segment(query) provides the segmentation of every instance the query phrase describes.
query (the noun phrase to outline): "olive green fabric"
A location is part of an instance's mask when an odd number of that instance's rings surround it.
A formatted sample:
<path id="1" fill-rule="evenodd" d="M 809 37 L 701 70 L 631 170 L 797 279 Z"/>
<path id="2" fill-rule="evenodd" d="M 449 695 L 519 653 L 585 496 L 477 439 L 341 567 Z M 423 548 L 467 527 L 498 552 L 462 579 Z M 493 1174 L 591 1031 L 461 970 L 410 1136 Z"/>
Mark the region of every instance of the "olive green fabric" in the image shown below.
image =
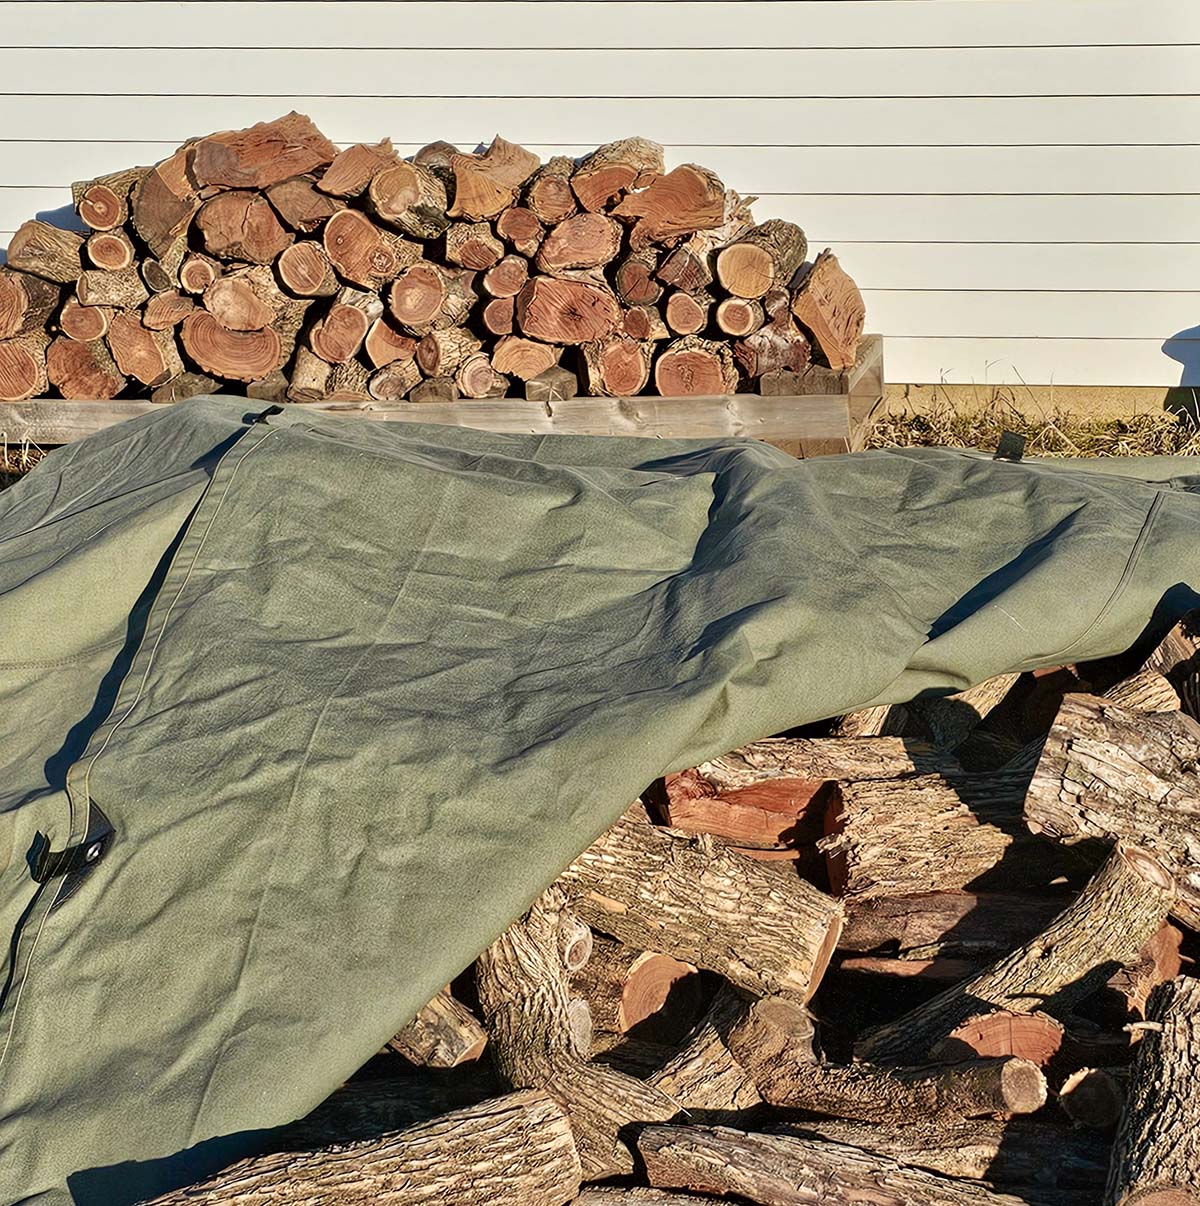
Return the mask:
<path id="1" fill-rule="evenodd" d="M 1194 601 L 1200 570 L 1200 480 L 1192 461 L 1013 464 L 953 451 L 894 451 L 798 462 L 761 443 L 500 436 L 461 429 L 320 418 L 297 407 L 255 425 L 245 400 L 196 399 L 59 450 L 0 499 L 0 914 L 14 947 L 0 1021 L 0 1201 L 122 1203 L 183 1180 L 253 1144 L 255 1131 L 303 1114 L 374 1053 L 423 1001 L 459 971 L 657 775 L 789 727 L 867 704 L 963 688 L 992 674 L 1114 653 Z M 60 850 L 81 838 L 91 799 L 115 824 L 116 840 L 75 892 L 51 911 L 63 881 L 35 890 L 27 860 L 41 832 Z"/>

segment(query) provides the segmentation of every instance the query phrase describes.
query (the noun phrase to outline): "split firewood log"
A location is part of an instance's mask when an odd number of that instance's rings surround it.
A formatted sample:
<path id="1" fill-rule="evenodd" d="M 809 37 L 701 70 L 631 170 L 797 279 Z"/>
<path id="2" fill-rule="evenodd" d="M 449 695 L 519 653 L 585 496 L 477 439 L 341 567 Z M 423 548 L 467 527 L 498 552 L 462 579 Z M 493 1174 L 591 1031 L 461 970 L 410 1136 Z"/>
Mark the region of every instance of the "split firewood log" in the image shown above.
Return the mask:
<path id="1" fill-rule="evenodd" d="M 457 385 L 453 377 L 446 376 L 423 379 L 409 393 L 408 400 L 412 402 L 443 405 L 457 402 L 459 398 Z"/>
<path id="2" fill-rule="evenodd" d="M 372 323 L 382 315 L 383 303 L 375 293 L 347 287 L 339 290 L 326 314 L 316 322 L 308 336 L 309 345 L 316 354 L 334 364 L 345 364 L 357 355 L 362 346 Z"/>
<path id="3" fill-rule="evenodd" d="M 306 240 L 293 243 L 282 252 L 275 264 L 275 269 L 282 286 L 294 296 L 307 298 L 333 296 L 341 286 L 324 249 L 318 242 Z"/>
<path id="4" fill-rule="evenodd" d="M 102 338 L 107 332 L 112 313 L 112 308 L 100 306 L 86 306 L 80 303 L 76 297 L 70 297 L 64 304 L 58 318 L 58 326 L 61 333 L 71 339 L 86 343 Z M 3 278 L 0 278 L 0 291 L 3 287 Z"/>
<path id="5" fill-rule="evenodd" d="M 202 395 L 218 393 L 222 388 L 224 383 L 203 374 L 185 371 L 155 388 L 151 395 L 151 400 L 156 403 L 171 403 Z M 246 388 L 247 397 L 256 397 L 260 395 L 252 392 L 256 383 L 251 383 Z M 274 401 L 282 400 L 282 395 L 277 396 L 273 393 L 267 400 Z M 286 390 L 287 383 L 279 373 L 280 385 Z"/>
<path id="6" fill-rule="evenodd" d="M 178 325 L 184 318 L 196 308 L 194 300 L 175 291 L 155 293 L 147 303 L 142 314 L 142 323 L 151 330 L 166 330 Z M 91 308 L 78 307 L 78 311 L 85 311 Z"/>
<path id="7" fill-rule="evenodd" d="M 181 265 L 179 272 L 180 287 L 186 292 L 193 294 L 203 294 L 220 273 L 220 268 L 216 261 L 201 254 L 195 253 L 186 256 Z"/>
<path id="8" fill-rule="evenodd" d="M 391 315 L 406 333 L 421 339 L 431 331 L 461 326 L 478 298 L 472 286 L 472 273 L 421 260 L 402 270 L 389 287 L 388 308 Z"/>
<path id="9" fill-rule="evenodd" d="M 853 368 L 865 318 L 865 306 L 857 286 L 841 267 L 836 256 L 828 248 L 819 254 L 814 264 L 795 286 L 792 301 L 792 313 L 813 336 L 832 369 L 839 370 Z"/>
<path id="10" fill-rule="evenodd" d="M 578 205 L 570 182 L 576 168 L 575 160 L 567 156 L 554 156 L 538 169 L 529 180 L 524 189 L 524 206 L 542 223 L 548 226 L 554 225 L 569 217 L 577 211 Z"/>
<path id="11" fill-rule="evenodd" d="M 382 368 L 398 360 L 413 361 L 419 339 L 403 332 L 394 324 L 390 314 L 386 313 L 373 321 L 364 341 L 363 348 L 366 357 L 375 368 Z"/>
<path id="12" fill-rule="evenodd" d="M 337 274 L 346 282 L 376 292 L 396 277 L 402 268 L 414 263 L 421 258 L 421 246 L 377 227 L 364 213 L 347 208 L 332 216 L 323 226 L 322 243 L 326 255 Z"/>
<path id="13" fill-rule="evenodd" d="M 1105 1206 L 1196 1206 L 1200 1201 L 1200 979 L 1181 977 L 1157 989 L 1149 1003 L 1148 1020 L 1159 1028 L 1145 1033 L 1132 1066 L 1126 1104 L 1114 1146 Z"/>
<path id="14" fill-rule="evenodd" d="M 76 296 L 80 303 L 86 306 L 98 306 L 129 310 L 135 310 L 145 304 L 149 297 L 149 293 L 139 274 L 133 268 L 120 271 L 89 269 L 81 272 L 76 283 Z"/>
<path id="15" fill-rule="evenodd" d="M 85 246 L 86 257 L 94 267 L 114 271 L 119 271 L 134 266 L 136 253 L 132 241 L 121 231 L 94 232 L 86 241 Z"/>
<path id="16" fill-rule="evenodd" d="M 97 231 L 108 231 L 123 226 L 129 218 L 129 199 L 132 189 L 150 169 L 146 167 L 134 167 L 72 184 L 72 201 L 81 219 L 90 229 Z"/>
<path id="17" fill-rule="evenodd" d="M 0 340 L 45 329 L 59 306 L 62 295 L 61 287 L 48 280 L 6 267 L 0 267 Z M 104 332 L 95 330 L 98 320 L 93 316 L 87 316 L 79 324 L 81 336 L 86 339 L 99 338 Z M 68 297 L 63 313 L 70 307 L 78 308 L 77 299 Z M 62 326 L 62 315 L 58 324 Z"/>
<path id="18" fill-rule="evenodd" d="M 1147 851 L 1119 844 L 1073 903 L 1036 938 L 983 971 L 896 1020 L 870 1032 L 859 1045 L 859 1054 L 876 1062 L 916 1063 L 927 1057 L 933 1045 L 989 1004 L 999 1009 L 1060 1015 L 1095 990 L 1110 976 L 1114 966 L 1134 962 L 1145 942 L 1158 930 L 1175 900 L 1175 881 Z"/>
<path id="19" fill-rule="evenodd" d="M 538 270 L 549 275 L 554 275 L 564 270 L 599 267 L 613 260 L 620 249 L 622 237 L 621 226 L 613 219 L 600 213 L 583 213 L 567 218 L 550 228 L 537 253 L 535 261 Z"/>
<path id="20" fill-rule="evenodd" d="M 533 210 L 520 206 L 513 206 L 500 213 L 495 222 L 496 234 L 508 244 L 518 254 L 531 259 L 539 248 L 545 233 L 542 222 Z"/>
<path id="21" fill-rule="evenodd" d="M 480 350 L 466 356 L 454 371 L 455 382 L 462 397 L 477 399 L 506 396 L 510 383 L 509 379 L 495 370 L 488 355 Z"/>
<path id="22" fill-rule="evenodd" d="M 659 256 L 651 249 L 645 249 L 630 254 L 617 265 L 614 274 L 614 285 L 617 295 L 623 303 L 630 306 L 641 305 L 655 305 L 664 293 L 663 286 L 654 278 Z"/>
<path id="23" fill-rule="evenodd" d="M 329 165 L 338 154 L 337 148 L 321 133 L 307 116 L 292 112 L 280 118 L 256 124 L 246 129 L 212 134 L 195 142 L 190 164 L 191 175 L 199 186 L 215 186 L 226 189 L 265 189 L 292 176 L 301 175 Z"/>
<path id="24" fill-rule="evenodd" d="M 358 358 L 353 358 L 334 364 L 327 385 L 327 397 L 332 400 L 368 402 L 372 399 L 369 390 L 370 371 Z"/>
<path id="25" fill-rule="evenodd" d="M 60 336 L 49 345 L 46 355 L 46 367 L 48 382 L 56 387 L 64 398 L 84 400 L 91 399 L 110 399 L 116 397 L 127 384 L 126 378 L 118 368 L 102 337 L 85 342 L 71 337 Z"/>
<path id="26" fill-rule="evenodd" d="M 492 363 L 497 372 L 526 381 L 538 376 L 557 364 L 562 351 L 558 347 L 513 335 L 505 335 L 498 340 L 492 352 Z"/>
<path id="27" fill-rule="evenodd" d="M 450 327 L 443 329 L 432 330 L 421 339 L 415 355 L 417 364 L 428 377 L 441 377 L 452 376 L 464 360 L 481 350 L 480 339 L 461 327 Z"/>
<path id="28" fill-rule="evenodd" d="M 400 160 L 389 138 L 374 144 L 354 144 L 340 151 L 318 179 L 316 186 L 321 192 L 340 198 L 353 198 L 362 194 L 374 176 Z"/>
<path id="29" fill-rule="evenodd" d="M 273 323 L 287 304 L 288 299 L 278 287 L 270 268 L 263 264 L 249 268 L 234 270 L 216 279 L 203 294 L 202 301 L 205 309 L 215 317 L 222 326 L 231 331 L 251 331 L 260 329 Z"/>
<path id="30" fill-rule="evenodd" d="M 450 166 L 454 174 L 455 188 L 453 204 L 448 212 L 451 217 L 462 217 L 472 220 L 493 218 L 516 200 L 518 190 L 541 165 L 540 158 L 523 148 L 496 136 L 485 152 L 479 155 L 458 153 L 450 156 Z"/>
<path id="31" fill-rule="evenodd" d="M 622 331 L 624 335 L 640 343 L 652 343 L 670 338 L 671 334 L 656 307 L 651 305 L 634 305 L 625 310 L 622 316 Z"/>
<path id="32" fill-rule="evenodd" d="M 525 285 L 529 275 L 529 263 L 523 256 L 512 254 L 504 257 L 482 275 L 482 285 L 485 292 L 492 297 L 515 297 Z"/>
<path id="33" fill-rule="evenodd" d="M 706 1195 L 702 1197 L 638 1186 L 624 1187 L 595 1186 L 584 1188 L 578 1197 L 574 1199 L 573 1206 L 712 1206 L 714 1199 Z"/>
<path id="34" fill-rule="evenodd" d="M 316 182 L 310 177 L 296 176 L 273 185 L 266 190 L 266 197 L 283 223 L 298 234 L 311 234 L 318 230 L 327 219 L 344 207 L 344 203 L 318 190 Z"/>
<path id="35" fill-rule="evenodd" d="M 24 333 L 0 342 L 0 401 L 20 401 L 35 395 L 44 394 L 48 388 L 47 365 L 47 351 L 51 341 L 49 333 L 43 330 Z"/>
<path id="36" fill-rule="evenodd" d="M 199 191 L 189 168 L 192 152 L 192 143 L 185 143 L 172 155 L 146 172 L 132 188 L 129 201 L 130 221 L 138 235 L 155 255 L 165 252 L 187 229 L 200 205 Z"/>
<path id="37" fill-rule="evenodd" d="M 635 250 L 682 235 L 720 226 L 725 220 L 725 188 L 719 178 L 708 169 L 694 164 L 684 164 L 654 178 L 643 190 L 628 194 L 612 212 L 616 217 L 633 220 L 630 236 L 631 245 Z"/>
<path id="38" fill-rule="evenodd" d="M 975 1182 L 941 1176 L 879 1154 L 831 1142 L 816 1142 L 791 1136 L 754 1134 L 723 1127 L 691 1126 L 648 1126 L 637 1136 L 637 1147 L 651 1185 L 666 1188 L 693 1188 L 771 1206 L 853 1206 L 872 1201 L 894 1206 L 1024 1206 L 1021 1198 L 995 1192 Z"/>
<path id="39" fill-rule="evenodd" d="M 34 275 L 59 284 L 73 284 L 83 269 L 82 250 L 85 240 L 79 235 L 36 219 L 24 222 L 13 235 L 7 250 L 7 264 L 9 268 Z"/>
<path id="40" fill-rule="evenodd" d="M 582 345 L 587 393 L 594 396 L 628 397 L 643 394 L 649 380 L 653 353 L 652 344 L 618 336 Z"/>
<path id="41" fill-rule="evenodd" d="M 446 189 L 441 179 L 425 166 L 400 160 L 383 168 L 372 177 L 367 188 L 368 205 L 378 219 L 412 238 L 423 240 L 433 239 L 444 233 L 450 224 Z"/>
<path id="42" fill-rule="evenodd" d="M 836 781 L 777 778 L 719 791 L 714 784 L 693 772 L 667 777 L 664 822 L 672 828 L 691 833 L 708 833 L 743 847 L 770 848 L 814 843 L 824 834 L 827 815 L 837 811 L 841 791 Z"/>
<path id="43" fill-rule="evenodd" d="M 137 315 L 126 311 L 113 314 L 105 340 L 121 373 L 151 387 L 160 385 L 184 371 L 172 330 L 150 330 L 143 325 Z"/>
<path id="44" fill-rule="evenodd" d="M 624 1131 L 632 1124 L 671 1118 L 678 1110 L 677 1104 L 665 1094 L 647 1084 L 580 1057 L 568 1014 L 569 995 L 557 943 L 558 917 L 565 907 L 563 892 L 551 888 L 477 960 L 476 982 L 494 1064 L 512 1086 L 544 1089 L 560 1103 L 569 1118 L 586 1180 L 633 1170 L 633 1158 L 623 1140 Z"/>
<path id="45" fill-rule="evenodd" d="M 708 396 L 733 393 L 737 386 L 737 375 L 729 345 L 690 335 L 671 341 L 658 357 L 654 370 L 655 385 L 659 394 L 666 397 L 691 395 Z"/>
<path id="46" fill-rule="evenodd" d="M 452 1068 L 479 1058 L 486 1045 L 486 1031 L 468 1008 L 452 996 L 448 990 L 442 990 L 418 1011 L 416 1016 L 388 1042 L 387 1047 L 415 1064 L 435 1068 Z"/>
<path id="47" fill-rule="evenodd" d="M 326 397 L 333 366 L 331 362 L 324 360 L 309 348 L 301 344 L 296 350 L 290 374 L 290 380 L 287 396 L 290 401 L 300 403 L 317 401 Z M 414 363 L 415 380 L 419 380 L 420 374 Z M 184 347 L 188 346 L 185 338 Z"/>
<path id="48" fill-rule="evenodd" d="M 444 250 L 445 257 L 451 264 L 475 271 L 486 271 L 499 262 L 505 255 L 504 245 L 492 232 L 491 226 L 486 222 L 465 223 L 455 221 L 446 232 Z"/>
<path id="49" fill-rule="evenodd" d="M 551 344 L 583 344 L 604 338 L 612 333 L 620 321 L 620 308 L 614 295 L 605 289 L 572 280 L 547 277 L 535 277 L 530 279 L 517 296 L 515 310 L 517 325 L 524 336 Z"/>
<path id="50" fill-rule="evenodd" d="M 857 902 L 912 893 L 989 886 L 1044 888 L 1066 873 L 1078 875 L 1090 869 L 1089 861 L 1028 831 L 1020 812 L 1029 774 L 1020 770 L 953 777 L 929 776 L 843 784 L 839 802 L 827 816 L 827 835 L 817 845 L 825 856 L 834 893 Z"/>
<path id="51" fill-rule="evenodd" d="M 578 394 L 579 380 L 575 373 L 559 365 L 554 365 L 523 383 L 526 400 L 544 403 L 574 399 Z"/>
<path id="52" fill-rule="evenodd" d="M 1063 1083 L 1057 1095 L 1059 1106 L 1076 1125 L 1109 1132 L 1117 1126 L 1122 1114 L 1126 1089 L 1127 1077 L 1125 1069 L 1108 1069 L 1084 1067 L 1072 1072 Z"/>
<path id="53" fill-rule="evenodd" d="M 270 326 L 256 331 L 238 332 L 226 330 L 208 311 L 198 310 L 184 319 L 180 329 L 180 339 L 187 354 L 205 373 L 211 376 L 246 382 L 260 379 L 280 366 L 286 358 L 284 345 L 278 333 Z"/>
<path id="54" fill-rule="evenodd" d="M 186 235 L 181 235 L 159 253 L 158 258 L 143 258 L 138 269 L 146 286 L 153 294 L 178 288 L 182 265 L 188 254 L 188 247 Z"/>
<path id="55" fill-rule="evenodd" d="M 749 230 L 716 254 L 716 274 L 723 288 L 735 297 L 760 298 L 774 286 L 786 287 L 804 262 L 808 248 L 804 232 L 796 224 L 777 219 L 771 219 Z"/>
<path id="56" fill-rule="evenodd" d="M 627 191 L 650 185 L 665 170 L 663 146 L 643 138 L 631 137 L 602 145 L 585 157 L 570 177 L 571 187 L 583 210 L 598 211 Z"/>
<path id="57" fill-rule="evenodd" d="M 220 259 L 269 264 L 295 239 L 294 233 L 283 226 L 265 197 L 255 192 L 238 190 L 219 193 L 201 206 L 194 221 L 208 253 Z"/>
<path id="58" fill-rule="evenodd" d="M 667 326 L 675 333 L 683 336 L 697 334 L 707 327 L 713 298 L 706 294 L 691 294 L 675 291 L 668 295 L 664 309 L 664 315 Z"/>
<path id="59" fill-rule="evenodd" d="M 376 370 L 369 378 L 368 391 L 370 397 L 378 401 L 397 402 L 404 400 L 409 394 L 422 381 L 422 373 L 413 358 L 397 358 Z"/>
<path id="60" fill-rule="evenodd" d="M 608 1034 L 625 1035 L 637 1028 L 639 1035 L 652 1041 L 665 1042 L 682 1036 L 696 1021 L 701 1008 L 703 994 L 698 969 L 693 965 L 655 951 L 639 951 L 607 938 L 595 938 L 591 959 L 572 981 L 573 988 L 584 996 L 590 1007 L 595 1028 Z"/>
<path id="61" fill-rule="evenodd" d="M 1163 674 L 1152 670 L 1144 670 L 1117 683 L 1102 694 L 1103 698 L 1111 702 L 1137 711 L 1164 712 L 1178 711 L 1181 707 L 1181 699 L 1175 688 Z"/>
<path id="62" fill-rule="evenodd" d="M 917 1119 L 883 1125 L 830 1119 L 815 1119 L 807 1121 L 772 1123 L 766 1128 L 770 1133 L 851 1146 L 947 1176 L 986 1181 L 1002 1191 L 1047 1206 L 1093 1206 L 1102 1193 L 1108 1165 L 1108 1148 L 1096 1135 L 1022 1121 L 1001 1122 L 977 1119 L 966 1122 Z"/>
<path id="63" fill-rule="evenodd" d="M 720 846 L 704 835 L 693 837 L 654 827 L 638 804 L 575 861 L 560 879 L 581 919 L 634 947 L 660 950 L 676 958 L 719 973 L 754 992 L 789 992 L 805 1000 L 815 991 L 838 939 L 842 917 L 840 904 L 808 884 Z"/>
<path id="64" fill-rule="evenodd" d="M 1068 843 L 1124 838 L 1147 848 L 1177 880 L 1180 894 L 1174 914 L 1194 929 L 1200 926 L 1200 836 L 1195 825 L 1200 802 L 1200 776 L 1195 769 L 1200 758 L 1200 725 L 1182 712 L 1139 712 L 1090 695 L 1067 695 L 1047 738 L 1026 798 L 1025 815 L 1032 830 Z"/>
<path id="65" fill-rule="evenodd" d="M 421 1206 L 453 1202 L 457 1206 L 561 1206 L 578 1194 L 581 1170 L 570 1125 L 562 1108 L 545 1092 L 523 1091 L 460 1109 L 404 1130 L 322 1150 L 302 1152 L 291 1151 L 239 1161 L 204 1183 L 156 1198 L 146 1206 L 180 1206 L 199 1197 L 214 1204 L 290 1202 L 300 1206 L 314 1206 L 334 1200 L 347 1204 L 387 1203 Z"/>

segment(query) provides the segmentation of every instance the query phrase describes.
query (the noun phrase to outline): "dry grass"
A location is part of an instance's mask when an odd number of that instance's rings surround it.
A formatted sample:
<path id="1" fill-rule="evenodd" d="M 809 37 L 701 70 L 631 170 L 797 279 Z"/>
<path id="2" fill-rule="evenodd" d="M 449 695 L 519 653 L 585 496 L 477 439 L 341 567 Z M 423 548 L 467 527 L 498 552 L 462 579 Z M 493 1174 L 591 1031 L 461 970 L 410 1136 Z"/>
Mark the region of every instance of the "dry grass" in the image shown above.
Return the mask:
<path id="1" fill-rule="evenodd" d="M 965 412 L 941 400 L 920 411 L 897 411 L 875 420 L 866 445 L 871 448 L 930 446 L 994 450 L 1003 431 L 1009 430 L 1026 437 L 1026 455 L 1046 457 L 1115 457 L 1165 455 L 1188 455 L 1200 453 L 1200 428 L 1191 417 L 1162 411 L 1119 418 L 1089 418 L 1057 410 L 1050 413 L 1028 414 L 1008 400 L 996 398 L 979 409 Z"/>
<path id="2" fill-rule="evenodd" d="M 14 444 L 4 437 L 0 437 L 0 489 L 10 485 L 35 465 L 45 454 L 44 450 L 26 441 Z"/>

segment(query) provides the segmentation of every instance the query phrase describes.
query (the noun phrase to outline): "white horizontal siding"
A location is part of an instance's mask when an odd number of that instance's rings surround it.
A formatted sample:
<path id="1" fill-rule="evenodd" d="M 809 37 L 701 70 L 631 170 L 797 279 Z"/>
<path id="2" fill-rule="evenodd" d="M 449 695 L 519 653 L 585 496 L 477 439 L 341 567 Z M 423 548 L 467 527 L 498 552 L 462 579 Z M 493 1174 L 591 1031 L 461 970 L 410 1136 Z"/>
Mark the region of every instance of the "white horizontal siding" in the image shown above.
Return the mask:
<path id="1" fill-rule="evenodd" d="M 270 118 L 293 107 L 308 113 L 339 144 L 388 135 L 408 151 L 436 137 L 471 147 L 497 131 L 544 154 L 577 153 L 635 131 L 665 143 L 669 161 L 706 163 L 741 192 L 760 196 L 755 213 L 799 221 L 816 247 L 832 245 L 865 290 L 870 327 L 886 335 L 889 380 L 1161 385 L 1179 384 L 1182 369 L 1162 346 L 1200 367 L 1200 87 L 1200 6 L 1183 0 L 840 0 L 704 3 L 529 0 L 522 2 L 98 3 L 0 3 L 7 36 L 0 59 L 0 242 L 28 215 L 61 211 L 70 180 L 162 157 L 187 136 Z"/>

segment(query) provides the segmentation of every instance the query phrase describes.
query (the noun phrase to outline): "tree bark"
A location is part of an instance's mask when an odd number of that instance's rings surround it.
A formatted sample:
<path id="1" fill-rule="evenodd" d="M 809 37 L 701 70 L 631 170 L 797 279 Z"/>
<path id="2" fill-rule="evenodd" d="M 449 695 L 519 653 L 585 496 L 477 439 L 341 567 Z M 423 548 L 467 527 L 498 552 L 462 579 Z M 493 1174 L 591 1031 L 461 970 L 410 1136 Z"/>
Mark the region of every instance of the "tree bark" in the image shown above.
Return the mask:
<path id="1" fill-rule="evenodd" d="M 800 373 L 808 366 L 811 353 L 810 343 L 788 315 L 781 320 L 774 320 L 736 342 L 732 347 L 736 360 L 748 377 L 760 379 L 760 392 L 771 394 L 776 392 L 765 387 L 761 379 L 770 375 L 783 372 Z"/>
<path id="2" fill-rule="evenodd" d="M 855 362 L 858 342 L 864 327 L 865 307 L 861 295 L 855 283 L 841 268 L 836 256 L 827 249 L 820 253 L 812 267 L 795 288 L 792 300 L 792 312 L 815 339 L 832 369 L 841 370 L 852 368 Z"/>
<path id="3" fill-rule="evenodd" d="M 12 236 L 7 248 L 7 267 L 60 284 L 73 284 L 82 272 L 82 249 L 85 241 L 78 234 L 55 227 L 34 218 L 22 224 Z"/>
<path id="4" fill-rule="evenodd" d="M 49 383 L 55 386 L 64 398 L 84 400 L 115 398 L 128 383 L 118 368 L 102 338 L 86 342 L 60 335 L 47 348 L 47 374 Z"/>
<path id="5" fill-rule="evenodd" d="M 172 378 L 155 389 L 151 395 L 151 401 L 158 403 L 171 403 L 206 394 L 214 394 L 221 390 L 222 382 L 199 373 L 185 372 Z M 259 396 L 251 392 L 253 384 L 247 388 L 247 396 L 255 397 Z"/>
<path id="6" fill-rule="evenodd" d="M 132 268 L 119 272 L 112 272 L 96 269 L 85 270 L 79 275 L 76 286 L 77 297 L 81 304 L 88 306 L 103 306 L 117 309 L 134 310 L 145 304 L 149 297 L 149 293 L 137 272 Z"/>
<path id="7" fill-rule="evenodd" d="M 327 1203 L 352 1204 L 394 1203 L 405 1206 L 434 1206 L 452 1202 L 457 1206 L 560 1206 L 576 1196 L 580 1181 L 580 1164 L 566 1115 L 547 1093 L 525 1091 L 470 1106 L 404 1130 L 324 1150 L 281 1153 L 240 1161 L 202 1184 L 156 1198 L 147 1206 L 181 1206 L 200 1197 L 211 1204 L 236 1203 L 240 1206 L 320 1206 Z"/>
<path id="8" fill-rule="evenodd" d="M 423 337 L 418 345 L 415 357 L 418 365 L 427 377 L 452 376 L 465 359 L 481 350 L 481 340 L 462 327 L 451 327 L 441 330 L 434 330 Z"/>
<path id="9" fill-rule="evenodd" d="M 1148 1008 L 1149 1019 L 1161 1028 L 1144 1034 L 1132 1067 L 1127 1098 L 1113 1152 L 1105 1206 L 1193 1206 L 1200 1204 L 1200 979 L 1181 977 L 1155 990 Z"/>
<path id="10" fill-rule="evenodd" d="M 1192 928 L 1200 927 L 1200 843 L 1196 831 L 1196 816 L 1200 806 L 1200 724 L 1180 712 L 1138 712 L 1091 695 L 1066 695 L 1047 739 L 1026 798 L 1025 817 L 1033 830 L 1071 844 L 1095 840 L 1127 839 L 1150 850 L 1178 880 L 1179 894 L 1174 914 Z"/>
<path id="11" fill-rule="evenodd" d="M 544 1088 L 562 1105 L 570 1121 L 586 1180 L 633 1171 L 633 1157 L 619 1135 L 629 1124 L 671 1118 L 678 1110 L 675 1102 L 657 1089 L 598 1064 L 584 1062 L 577 1051 L 568 1015 L 569 996 L 557 946 L 558 916 L 564 909 L 562 893 L 553 888 L 534 904 L 527 915 L 513 924 L 477 961 L 476 982 L 495 1066 L 514 1087 Z"/>
<path id="12" fill-rule="evenodd" d="M 926 1058 L 934 1045 L 971 1017 L 991 1007 L 1019 1012 L 1042 1012 L 1060 1016 L 1102 984 L 1116 968 L 1136 959 L 1144 943 L 1161 925 L 1175 898 L 1175 884 L 1150 855 L 1134 847 L 1118 846 L 1074 902 L 1037 937 L 979 974 L 946 991 L 893 1022 L 871 1030 L 858 1047 L 859 1056 L 883 1063 L 916 1063 Z"/>
<path id="13" fill-rule="evenodd" d="M 733 394 L 737 386 L 737 376 L 729 346 L 692 335 L 671 341 L 659 356 L 654 369 L 655 386 L 659 394 L 666 397 L 691 395 L 706 396 Z"/>
<path id="14" fill-rule="evenodd" d="M 524 392 L 527 400 L 546 403 L 573 399 L 578 395 L 579 383 L 576 374 L 560 365 L 554 365 L 536 376 L 526 380 Z"/>
<path id="15" fill-rule="evenodd" d="M 776 285 L 786 288 L 804 261 L 808 250 L 807 240 L 801 228 L 792 223 L 777 219 L 771 219 L 746 232 L 736 241 L 719 251 L 716 256 L 716 273 L 724 290 L 737 297 L 753 299 L 759 298 Z"/>
<path id="16" fill-rule="evenodd" d="M 486 1044 L 486 1032 L 468 1008 L 452 996 L 448 990 L 443 990 L 431 999 L 404 1028 L 388 1042 L 387 1047 L 417 1065 L 436 1068 L 452 1068 L 478 1059 Z"/>
<path id="17" fill-rule="evenodd" d="M 326 397 L 333 366 L 330 362 L 323 360 L 308 348 L 302 345 L 296 349 L 295 358 L 291 368 L 287 396 L 290 401 L 300 403 L 316 401 Z M 414 364 L 413 369 L 418 380 L 420 375 Z M 187 347 L 186 331 L 183 345 Z M 375 381 L 372 377 L 368 388 Z"/>
<path id="18" fill-rule="evenodd" d="M 409 393 L 408 400 L 415 403 L 445 404 L 456 403 L 459 399 L 457 385 L 452 377 L 436 377 L 420 381 Z"/>
<path id="19" fill-rule="evenodd" d="M 560 880 L 570 894 L 574 909 L 588 924 L 638 948 L 660 950 L 676 958 L 716 972 L 751 991 L 792 993 L 805 1000 L 815 991 L 837 941 L 841 926 L 841 905 L 808 884 L 721 847 L 705 836 L 692 837 L 651 826 L 639 805 L 634 807 L 571 865 Z"/>
<path id="20" fill-rule="evenodd" d="M 408 358 L 398 358 L 381 367 L 371 375 L 368 385 L 368 392 L 374 400 L 395 402 L 402 401 L 422 380 L 421 372 L 414 359 Z"/>
<path id="21" fill-rule="evenodd" d="M 1152 670 L 1145 670 L 1119 682 L 1105 692 L 1103 698 L 1110 702 L 1136 711 L 1165 712 L 1179 711 L 1181 704 L 1180 696 L 1167 678 L 1162 674 Z"/>
<path id="22" fill-rule="evenodd" d="M 721 1127 L 650 1126 L 643 1130 L 636 1141 L 652 1186 L 667 1188 L 683 1188 L 743 1198 L 763 1206 L 903 1206 L 1025 1206 L 1019 1198 L 994 1192 L 974 1182 L 943 1177 L 852 1146 L 783 1136 L 752 1134 Z"/>

